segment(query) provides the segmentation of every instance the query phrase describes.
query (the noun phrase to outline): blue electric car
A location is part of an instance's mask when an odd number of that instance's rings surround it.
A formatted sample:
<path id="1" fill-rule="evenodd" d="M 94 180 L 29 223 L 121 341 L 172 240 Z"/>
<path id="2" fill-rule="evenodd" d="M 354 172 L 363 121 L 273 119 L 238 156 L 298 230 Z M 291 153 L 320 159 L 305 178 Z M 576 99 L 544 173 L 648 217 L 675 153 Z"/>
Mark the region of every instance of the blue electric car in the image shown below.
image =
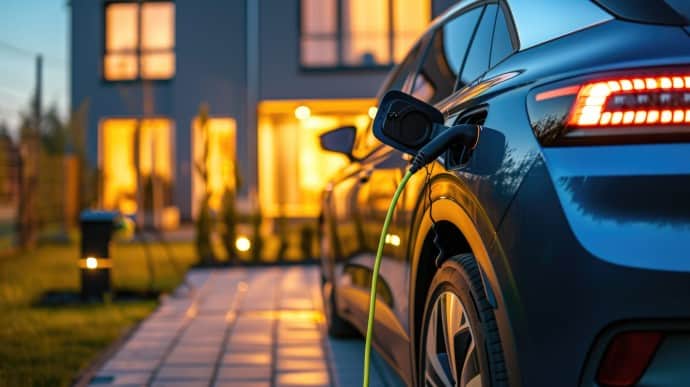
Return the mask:
<path id="1" fill-rule="evenodd" d="M 453 144 L 440 158 L 415 174 L 401 196 L 387 235 L 378 290 L 374 345 L 407 384 L 421 386 L 690 386 L 690 2 L 683 0 L 463 0 L 434 22 L 384 83 L 379 98 L 392 89 L 409 94 L 443 116 L 444 125 L 478 124 L 479 136 L 475 147 Z M 323 288 L 330 334 L 345 335 L 365 331 L 372 266 L 387 207 L 412 157 L 379 141 L 371 130 L 359 132 L 348 126 L 322 135 L 322 147 L 345 154 L 352 160 L 324 190 L 321 226 Z M 408 109 L 411 118 L 394 134 L 413 144 L 423 120 L 414 120 L 415 109 Z"/>

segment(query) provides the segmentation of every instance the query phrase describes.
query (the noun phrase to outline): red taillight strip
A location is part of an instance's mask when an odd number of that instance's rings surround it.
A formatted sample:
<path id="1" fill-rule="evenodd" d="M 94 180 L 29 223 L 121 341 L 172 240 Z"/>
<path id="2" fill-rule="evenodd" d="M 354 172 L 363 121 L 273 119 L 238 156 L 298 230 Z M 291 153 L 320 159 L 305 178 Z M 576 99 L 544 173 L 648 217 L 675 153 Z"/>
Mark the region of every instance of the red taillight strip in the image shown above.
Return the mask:
<path id="1" fill-rule="evenodd" d="M 587 83 L 580 87 L 568 122 L 568 126 L 581 127 L 622 126 L 627 125 L 673 124 L 690 123 L 690 105 L 681 107 L 675 106 L 663 106 L 662 108 L 651 106 L 647 109 L 607 111 L 605 107 L 609 98 L 613 95 L 626 94 L 635 94 L 643 92 L 684 91 L 690 92 L 690 76 L 678 76 L 648 77 L 639 77 Z M 538 94 L 537 98 L 547 99 L 568 94 L 541 95 L 564 90 L 570 88 L 563 88 Z"/>

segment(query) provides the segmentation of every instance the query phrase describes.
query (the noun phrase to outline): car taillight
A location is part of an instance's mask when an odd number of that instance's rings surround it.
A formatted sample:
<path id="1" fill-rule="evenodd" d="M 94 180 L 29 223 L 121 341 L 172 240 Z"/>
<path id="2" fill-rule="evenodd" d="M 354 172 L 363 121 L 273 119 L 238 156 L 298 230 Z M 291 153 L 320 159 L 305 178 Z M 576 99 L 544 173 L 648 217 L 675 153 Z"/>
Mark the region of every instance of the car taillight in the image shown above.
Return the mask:
<path id="1" fill-rule="evenodd" d="M 597 143 L 674 141 L 681 138 L 690 140 L 690 76 L 679 72 L 666 75 L 635 74 L 631 76 L 609 77 L 550 85 L 533 90 L 528 99 L 528 111 L 532 125 L 541 142 L 546 145 L 558 145 L 572 143 Z"/>
<path id="2" fill-rule="evenodd" d="M 602 386 L 609 387 L 625 387 L 635 385 L 639 380 L 650 363 L 664 336 L 659 332 L 650 332 L 640 331 L 638 332 L 626 332 L 616 335 L 609 344 L 599 367 L 597 374 L 597 383 Z"/>

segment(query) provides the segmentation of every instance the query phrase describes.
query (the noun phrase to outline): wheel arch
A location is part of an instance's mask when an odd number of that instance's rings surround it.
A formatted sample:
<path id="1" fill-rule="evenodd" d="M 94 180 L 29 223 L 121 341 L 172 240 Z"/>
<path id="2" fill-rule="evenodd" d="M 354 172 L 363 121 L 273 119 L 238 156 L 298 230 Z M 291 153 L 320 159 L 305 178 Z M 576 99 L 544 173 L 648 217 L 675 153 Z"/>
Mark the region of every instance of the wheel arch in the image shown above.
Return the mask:
<path id="1" fill-rule="evenodd" d="M 490 297 L 495 299 L 497 309 L 503 309 L 502 293 L 494 265 L 489 255 L 490 249 L 496 235 L 488 218 L 477 201 L 455 176 L 447 174 L 435 176 L 423 191 L 413 217 L 413 229 L 410 239 L 410 296 L 409 321 L 411 353 L 411 362 L 415 378 L 418 371 L 414 355 L 418 348 L 424 308 L 432 280 L 437 270 L 434 260 L 438 251 L 433 242 L 434 236 L 429 208 L 428 189 L 431 189 L 431 200 L 436 229 L 443 238 L 452 238 L 450 256 L 469 252 L 474 255 L 482 275 L 485 292 L 491 293 Z"/>

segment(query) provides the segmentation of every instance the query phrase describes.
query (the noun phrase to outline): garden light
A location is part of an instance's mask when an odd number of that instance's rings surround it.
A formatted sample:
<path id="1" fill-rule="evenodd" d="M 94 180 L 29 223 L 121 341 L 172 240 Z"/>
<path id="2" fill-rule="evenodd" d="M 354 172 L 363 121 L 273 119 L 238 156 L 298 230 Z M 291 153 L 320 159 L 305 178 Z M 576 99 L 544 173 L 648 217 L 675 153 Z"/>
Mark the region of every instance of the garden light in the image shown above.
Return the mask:
<path id="1" fill-rule="evenodd" d="M 251 248 L 251 242 L 248 238 L 244 236 L 241 236 L 236 239 L 235 244 L 236 249 L 241 252 L 246 252 L 250 250 Z"/>
<path id="2" fill-rule="evenodd" d="M 86 267 L 88 269 L 94 269 L 98 268 L 98 261 L 96 258 L 92 257 L 87 257 L 85 261 Z"/>
<path id="3" fill-rule="evenodd" d="M 111 292 L 111 284 L 110 271 L 112 266 L 110 256 L 110 243 L 115 231 L 128 225 L 122 222 L 120 216 L 116 212 L 94 211 L 83 211 L 80 217 L 81 241 L 80 267 L 81 287 L 81 297 L 85 300 L 104 300 L 106 294 Z"/>

